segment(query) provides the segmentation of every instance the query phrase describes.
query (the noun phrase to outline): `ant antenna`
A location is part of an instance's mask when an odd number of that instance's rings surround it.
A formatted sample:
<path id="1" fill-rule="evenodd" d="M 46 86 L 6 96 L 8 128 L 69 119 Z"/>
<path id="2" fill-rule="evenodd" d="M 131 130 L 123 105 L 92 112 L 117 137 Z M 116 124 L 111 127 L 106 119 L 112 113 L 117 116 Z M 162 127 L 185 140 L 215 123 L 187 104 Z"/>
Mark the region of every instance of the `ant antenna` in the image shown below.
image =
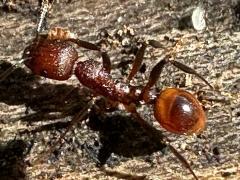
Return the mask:
<path id="1" fill-rule="evenodd" d="M 46 20 L 46 16 L 49 11 L 50 10 L 52 6 L 51 5 L 53 4 L 54 0 L 42 0 L 41 5 L 41 12 L 37 27 L 37 34 L 39 34 L 43 29 L 43 24 L 44 24 Z"/>

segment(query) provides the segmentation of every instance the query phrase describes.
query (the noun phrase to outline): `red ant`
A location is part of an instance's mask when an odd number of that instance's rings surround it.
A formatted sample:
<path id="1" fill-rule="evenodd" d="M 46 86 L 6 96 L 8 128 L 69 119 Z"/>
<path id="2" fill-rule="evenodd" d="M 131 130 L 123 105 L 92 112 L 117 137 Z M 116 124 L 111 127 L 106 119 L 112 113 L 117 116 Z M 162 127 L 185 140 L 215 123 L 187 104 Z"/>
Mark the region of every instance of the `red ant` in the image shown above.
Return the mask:
<path id="1" fill-rule="evenodd" d="M 181 63 L 170 59 L 170 55 L 166 55 L 164 59 L 160 61 L 155 65 L 150 73 L 149 81 L 138 94 L 136 88 L 131 86 L 127 82 L 115 83 L 110 74 L 111 68 L 111 62 L 106 52 L 102 52 L 100 46 L 71 37 L 68 32 L 56 27 L 55 31 L 50 31 L 48 35 L 43 35 L 39 34 L 30 46 L 26 48 L 23 55 L 25 65 L 35 74 L 41 76 L 51 79 L 60 80 L 67 80 L 74 74 L 78 79 L 80 83 L 90 89 L 97 95 L 105 97 L 112 106 L 120 103 L 124 105 L 125 109 L 133 115 L 151 136 L 154 128 L 147 123 L 139 114 L 136 107 L 144 102 L 146 104 L 152 104 L 154 107 L 154 115 L 156 119 L 162 127 L 171 132 L 179 134 L 185 134 L 189 135 L 194 133 L 198 134 L 204 129 L 206 118 L 204 111 L 199 101 L 190 93 L 184 90 L 176 88 L 168 88 L 160 92 L 156 98 L 150 96 L 150 89 L 154 86 L 158 79 L 164 66 L 169 63 L 187 73 L 196 75 L 212 88 L 210 84 L 200 75 L 196 71 Z M 141 66 L 147 44 L 155 48 L 161 48 L 160 43 L 154 40 L 150 40 L 147 42 L 143 42 L 135 57 L 128 79 L 130 81 L 137 73 Z M 74 45 L 88 49 L 100 52 L 102 59 L 102 64 L 93 60 L 79 61 L 77 52 Z M 162 138 L 161 142 L 164 142 L 179 159 L 190 171 L 197 180 L 197 177 L 192 170 L 190 166 L 183 156 L 178 153 L 176 149 L 172 146 L 166 136 L 157 133 L 156 138 Z M 78 121 L 86 116 L 88 109 L 92 107 L 94 102 L 92 99 L 88 104 L 71 123 L 65 132 L 61 135 L 60 139 L 64 137 L 69 128 Z"/>

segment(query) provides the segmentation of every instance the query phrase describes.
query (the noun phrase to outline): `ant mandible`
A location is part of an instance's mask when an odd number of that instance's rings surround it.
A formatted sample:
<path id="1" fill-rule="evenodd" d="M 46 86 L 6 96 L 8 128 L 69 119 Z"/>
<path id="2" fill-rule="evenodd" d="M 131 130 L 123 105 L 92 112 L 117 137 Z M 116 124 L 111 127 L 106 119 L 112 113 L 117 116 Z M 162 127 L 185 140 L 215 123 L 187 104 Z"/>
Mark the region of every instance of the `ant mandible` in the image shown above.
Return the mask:
<path id="1" fill-rule="evenodd" d="M 111 64 L 110 59 L 106 52 L 103 52 L 99 46 L 94 44 L 71 37 L 68 31 L 59 28 L 55 28 L 46 35 L 38 34 L 31 45 L 26 48 L 23 55 L 25 65 L 35 74 L 46 78 L 63 81 L 68 79 L 74 74 L 78 79 L 80 83 L 90 89 L 96 94 L 104 97 L 113 104 L 123 104 L 126 110 L 132 114 L 150 135 L 153 129 L 139 114 L 136 107 L 143 102 L 146 104 L 152 104 L 154 108 L 154 116 L 163 128 L 173 133 L 190 135 L 194 133 L 198 134 L 204 129 L 206 118 L 204 111 L 199 101 L 190 93 L 184 90 L 176 88 L 168 88 L 160 92 L 156 98 L 151 97 L 150 90 L 156 83 L 161 73 L 164 66 L 169 63 L 187 73 L 196 75 L 211 87 L 211 85 L 200 75 L 194 70 L 179 62 L 172 60 L 167 56 L 156 64 L 151 71 L 148 83 L 144 86 L 140 93 L 137 94 L 136 87 L 130 86 L 127 82 L 115 83 L 110 74 L 111 68 Z M 161 45 L 156 40 L 150 40 L 147 42 L 143 42 L 137 53 L 128 78 L 128 82 L 135 76 L 141 66 L 147 44 L 158 49 Z M 94 50 L 100 52 L 102 59 L 102 63 L 93 60 L 79 61 L 77 52 L 74 46 L 82 47 L 90 50 Z M 190 171 L 197 180 L 197 177 L 186 160 L 177 151 L 169 142 L 167 138 L 161 134 L 162 140 Z M 60 138 L 66 134 L 66 130 Z M 92 108 L 90 104 L 88 108 Z"/>

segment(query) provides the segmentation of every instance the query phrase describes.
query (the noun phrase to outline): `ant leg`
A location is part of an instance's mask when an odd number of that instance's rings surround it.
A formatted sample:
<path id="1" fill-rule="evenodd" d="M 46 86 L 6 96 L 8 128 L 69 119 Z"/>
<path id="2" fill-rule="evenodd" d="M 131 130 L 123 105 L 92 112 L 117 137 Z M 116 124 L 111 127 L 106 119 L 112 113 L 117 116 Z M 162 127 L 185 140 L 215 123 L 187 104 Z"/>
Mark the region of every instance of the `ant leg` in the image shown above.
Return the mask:
<path id="1" fill-rule="evenodd" d="M 135 59 L 133 63 L 132 70 L 131 70 L 129 75 L 128 78 L 129 81 L 134 77 L 141 67 L 144 55 L 145 49 L 146 51 L 147 44 L 155 48 L 163 48 L 162 44 L 158 41 L 154 40 L 148 40 L 148 42 L 146 43 L 142 43 L 142 45 L 140 49 L 138 51 L 136 55 Z M 143 89 L 139 97 L 140 99 L 144 99 L 146 102 L 149 101 L 149 97 L 148 93 L 150 89 L 156 82 L 160 75 L 163 68 L 167 61 L 166 60 L 162 60 L 154 67 L 150 74 L 149 82 L 147 84 Z"/>
<path id="2" fill-rule="evenodd" d="M 165 144 L 178 159 L 190 172 L 194 177 L 197 180 L 199 179 L 193 171 L 190 165 L 186 159 L 171 145 L 169 139 L 159 131 L 157 130 L 146 122 L 140 115 L 137 111 L 135 105 L 128 105 L 130 106 L 125 105 L 126 110 L 132 114 L 132 115 L 140 124 L 146 131 L 154 140 L 156 142 L 163 144 Z"/>
<path id="3" fill-rule="evenodd" d="M 71 38 L 67 39 L 67 40 L 72 42 L 76 44 L 80 47 L 82 47 L 86 49 L 100 51 L 101 50 L 100 47 L 92 43 L 78 39 Z"/>
<path id="4" fill-rule="evenodd" d="M 141 67 L 144 55 L 147 45 L 149 45 L 155 48 L 163 48 L 162 44 L 158 41 L 154 40 L 148 40 L 148 42 L 146 43 L 142 43 L 142 45 L 140 49 L 138 51 L 136 55 L 135 59 L 133 63 L 132 68 L 128 77 L 129 82 L 133 77 L 134 77 Z M 150 74 L 149 82 L 147 84 L 143 89 L 139 97 L 139 100 L 143 100 L 142 99 L 146 102 L 150 101 L 149 95 L 149 91 L 151 87 L 155 84 L 159 77 L 164 66 L 167 62 L 166 60 L 163 60 L 161 61 L 155 65 Z"/>
<path id="5" fill-rule="evenodd" d="M 103 63 L 103 67 L 108 74 L 110 74 L 111 70 L 111 63 L 110 58 L 106 52 L 101 52 L 101 54 L 103 62 L 101 63 Z"/>
<path id="6" fill-rule="evenodd" d="M 163 68 L 168 62 L 170 63 L 179 69 L 187 73 L 192 74 L 198 77 L 202 80 L 212 89 L 214 89 L 213 88 L 207 80 L 206 80 L 199 74 L 194 70 L 191 68 L 177 61 L 164 59 L 165 60 L 162 60 L 156 64 L 150 73 L 149 81 L 148 82 L 143 89 L 139 97 L 140 101 L 141 100 L 143 99 L 145 102 L 149 102 L 150 101 L 149 92 L 151 87 L 155 84 L 159 77 L 161 73 Z"/>
<path id="7" fill-rule="evenodd" d="M 138 51 L 135 58 L 133 63 L 132 68 L 128 77 L 129 82 L 133 77 L 134 77 L 141 67 L 144 56 L 144 53 L 148 44 L 155 48 L 163 48 L 162 44 L 158 41 L 154 40 L 148 40 L 148 42 L 146 43 L 142 43 L 142 45 L 140 49 Z"/>
<path id="8" fill-rule="evenodd" d="M 73 126 L 82 121 L 85 120 L 89 112 L 89 109 L 91 109 L 96 99 L 94 97 L 93 99 L 89 101 L 87 105 L 77 114 L 75 116 L 70 123 L 63 133 L 61 135 L 57 141 L 51 146 L 44 156 L 42 156 L 34 161 L 33 163 L 35 164 L 42 163 L 48 155 L 53 153 L 57 145 L 61 145 L 63 143 L 62 140 L 67 133 Z"/>
<path id="9" fill-rule="evenodd" d="M 194 70 L 191 68 L 177 61 L 171 60 L 169 60 L 167 56 L 166 56 L 164 60 L 162 60 L 155 65 L 150 74 L 149 80 L 148 82 L 143 89 L 139 97 L 139 100 L 145 100 L 143 101 L 148 102 L 150 101 L 149 92 L 151 87 L 155 84 L 159 77 L 165 64 L 170 63 L 179 69 L 187 73 L 192 74 L 196 76 L 206 83 L 212 90 L 213 88 L 207 80 L 206 80 L 199 74 Z M 137 68 L 140 68 L 143 57 L 144 50 L 147 48 L 142 46 L 142 48 L 146 48 L 138 51 L 141 51 L 138 53 L 142 55 L 140 57 L 136 56 L 136 62 L 134 62 L 133 68 L 131 72 L 133 75 L 134 76 L 137 72 L 138 69 Z M 155 48 L 162 48 L 162 47 L 161 43 L 155 40 L 148 40 L 148 44 Z M 136 69 L 133 73 L 134 67 L 135 64 L 137 71 Z M 129 76 L 130 77 L 131 73 Z"/>
<path id="10" fill-rule="evenodd" d="M 212 90 L 213 88 L 207 80 L 206 80 L 199 74 L 193 69 L 177 61 L 173 60 L 168 60 L 168 62 L 169 62 L 176 67 L 181 70 L 189 74 L 192 74 L 196 76 L 206 83 Z M 155 48 L 162 48 L 162 46 L 158 41 L 154 40 L 150 40 L 148 41 L 149 45 L 150 45 Z M 175 45 L 176 47 L 180 42 L 181 44 L 181 41 L 177 41 Z M 174 51 L 173 49 L 172 51 Z"/>
<path id="11" fill-rule="evenodd" d="M 133 77 L 134 77 L 141 67 L 144 55 L 145 50 L 147 46 L 147 44 L 146 43 L 142 43 L 142 45 L 140 49 L 138 51 L 135 58 L 133 63 L 132 68 L 128 77 L 129 82 Z"/>
<path id="12" fill-rule="evenodd" d="M 168 143 L 167 145 L 168 147 L 171 151 L 178 159 L 190 172 L 194 177 L 196 180 L 198 180 L 198 178 L 192 169 L 190 165 L 186 159 L 175 149 L 177 148 L 175 148 L 170 144 Z"/>
<path id="13" fill-rule="evenodd" d="M 103 67 L 107 73 L 110 73 L 111 69 L 111 63 L 110 58 L 106 52 L 102 52 L 99 46 L 96 45 L 92 43 L 85 41 L 77 39 L 76 39 L 71 38 L 67 40 L 70 41 L 76 44 L 80 47 L 82 47 L 86 49 L 93 50 L 101 52 L 101 54 L 103 62 Z"/>
<path id="14" fill-rule="evenodd" d="M 148 82 L 142 90 L 140 95 L 139 97 L 141 101 L 142 99 L 146 102 L 149 102 L 150 100 L 149 93 L 150 89 L 157 81 L 161 73 L 164 66 L 166 65 L 167 61 L 164 59 L 160 61 L 155 65 L 150 73 L 149 81 Z"/>
<path id="15" fill-rule="evenodd" d="M 192 74 L 196 76 L 206 83 L 212 90 L 213 88 L 207 80 L 206 80 L 199 74 L 193 69 L 177 61 L 171 60 L 167 61 L 169 62 L 176 67 L 181 70 L 189 74 Z"/>

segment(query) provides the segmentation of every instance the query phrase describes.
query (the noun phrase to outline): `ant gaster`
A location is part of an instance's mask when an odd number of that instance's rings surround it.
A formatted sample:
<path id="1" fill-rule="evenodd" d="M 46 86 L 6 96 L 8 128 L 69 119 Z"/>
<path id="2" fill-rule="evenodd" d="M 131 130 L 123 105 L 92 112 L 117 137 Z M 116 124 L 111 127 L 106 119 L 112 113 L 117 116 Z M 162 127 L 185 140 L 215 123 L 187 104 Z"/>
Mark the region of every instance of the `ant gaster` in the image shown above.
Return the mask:
<path id="1" fill-rule="evenodd" d="M 111 68 L 111 62 L 106 52 L 102 52 L 101 48 L 97 45 L 71 37 L 68 32 L 60 28 L 56 28 L 50 31 L 48 35 L 43 35 L 39 34 L 30 46 L 25 49 L 23 56 L 25 60 L 25 64 L 34 74 L 51 79 L 60 80 L 67 80 L 74 74 L 78 79 L 80 83 L 90 89 L 95 93 L 104 97 L 111 102 L 123 104 L 126 110 L 131 113 L 146 130 L 150 135 L 153 128 L 138 114 L 136 106 L 143 103 L 148 104 L 153 104 L 155 117 L 162 127 L 171 132 L 179 134 L 187 134 L 200 133 L 205 127 L 206 116 L 200 103 L 192 94 L 184 90 L 176 88 L 168 88 L 160 92 L 156 98 L 151 97 L 150 93 L 150 89 L 154 86 L 158 79 L 164 66 L 169 63 L 183 71 L 195 75 L 211 86 L 207 81 L 194 70 L 179 62 L 172 60 L 167 56 L 156 64 L 150 73 L 149 81 L 143 88 L 140 93 L 137 93 L 136 88 L 129 85 L 127 82 L 115 83 L 110 74 Z M 149 40 L 148 42 L 144 42 L 137 53 L 131 70 L 128 78 L 128 82 L 136 75 L 141 66 L 147 44 L 155 48 L 161 47 L 160 43 L 154 40 Z M 79 61 L 75 45 L 88 49 L 98 51 L 101 53 L 102 59 L 102 64 L 93 60 Z M 197 178 L 187 161 L 177 151 L 174 147 L 170 145 L 169 141 L 166 136 L 161 135 L 163 141 L 179 159 L 191 172 L 196 179 Z"/>

